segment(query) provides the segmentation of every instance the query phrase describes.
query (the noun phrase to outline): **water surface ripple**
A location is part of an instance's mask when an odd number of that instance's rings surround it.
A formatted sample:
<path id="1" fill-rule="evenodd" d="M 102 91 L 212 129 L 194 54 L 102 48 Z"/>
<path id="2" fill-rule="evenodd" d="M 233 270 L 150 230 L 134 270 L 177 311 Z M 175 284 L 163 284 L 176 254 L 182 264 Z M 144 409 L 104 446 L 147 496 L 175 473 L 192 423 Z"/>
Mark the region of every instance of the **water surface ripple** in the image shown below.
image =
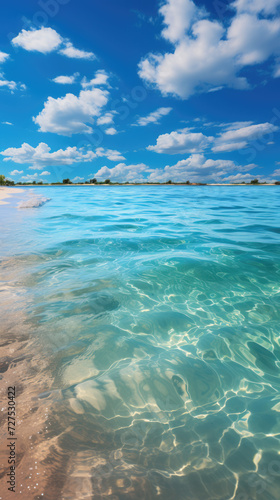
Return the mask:
<path id="1" fill-rule="evenodd" d="M 1 271 L 5 285 L 2 289 L 6 322 L 1 349 L 6 349 L 5 339 L 14 334 L 15 348 L 24 355 L 13 360 L 7 349 L 1 384 L 19 375 L 22 395 L 21 444 L 22 498 L 55 500 L 103 499 L 254 500 L 279 500 L 280 474 L 280 344 L 279 340 L 280 210 L 280 190 L 276 187 L 91 187 L 40 188 L 40 195 L 51 200 L 41 207 L 27 210 L 3 205 L 1 244 Z M 25 473 L 36 462 L 41 474 Z"/>

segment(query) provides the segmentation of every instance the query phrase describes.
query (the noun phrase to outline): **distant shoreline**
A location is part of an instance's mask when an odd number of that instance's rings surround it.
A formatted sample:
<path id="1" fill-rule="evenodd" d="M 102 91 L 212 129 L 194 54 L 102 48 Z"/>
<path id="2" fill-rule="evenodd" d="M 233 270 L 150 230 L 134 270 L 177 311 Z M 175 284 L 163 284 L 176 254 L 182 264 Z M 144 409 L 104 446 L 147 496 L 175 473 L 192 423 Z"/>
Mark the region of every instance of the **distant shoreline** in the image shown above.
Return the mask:
<path id="1" fill-rule="evenodd" d="M 64 183 L 59 184 L 53 183 L 55 184 L 28 184 L 14 185 L 12 189 L 17 188 L 21 188 L 26 187 L 31 188 L 36 187 L 40 188 L 45 187 L 79 187 L 83 186 L 88 187 L 126 187 L 149 186 L 153 187 L 156 186 L 177 186 L 196 187 L 219 186 L 251 186 L 249 187 L 258 186 L 278 186 L 274 183 L 258 184 L 240 184 L 218 183 L 200 184 L 192 183 L 188 184 L 184 183 L 169 183 L 171 184 L 163 183 L 136 183 L 124 184 L 126 183 L 94 184 L 79 183 L 63 184 Z"/>

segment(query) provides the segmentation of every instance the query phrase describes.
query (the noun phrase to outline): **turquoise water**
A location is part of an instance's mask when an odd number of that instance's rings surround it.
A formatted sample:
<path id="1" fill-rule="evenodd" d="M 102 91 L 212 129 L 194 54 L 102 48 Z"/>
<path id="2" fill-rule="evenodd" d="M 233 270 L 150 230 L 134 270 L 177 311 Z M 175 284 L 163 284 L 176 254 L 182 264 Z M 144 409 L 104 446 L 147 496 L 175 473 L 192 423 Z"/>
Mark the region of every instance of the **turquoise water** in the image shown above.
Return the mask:
<path id="1" fill-rule="evenodd" d="M 14 199 L 13 206 L 2 206 L 1 269 L 13 302 L 5 301 L 5 316 L 25 313 L 21 324 L 29 331 L 27 344 L 21 351 L 37 355 L 36 376 L 41 382 L 33 403 L 47 408 L 47 424 L 34 445 L 33 453 L 45 446 L 44 464 L 46 472 L 44 499 L 91 499 L 266 500 L 279 500 L 280 480 L 280 344 L 279 340 L 280 212 L 280 190 L 276 187 L 204 187 L 89 187 L 41 188 L 33 192 L 51 199 L 40 208 L 18 209 Z M 27 364 L 24 380 L 30 388 L 33 378 Z M 30 198 L 30 190 L 26 190 L 25 199 Z"/>

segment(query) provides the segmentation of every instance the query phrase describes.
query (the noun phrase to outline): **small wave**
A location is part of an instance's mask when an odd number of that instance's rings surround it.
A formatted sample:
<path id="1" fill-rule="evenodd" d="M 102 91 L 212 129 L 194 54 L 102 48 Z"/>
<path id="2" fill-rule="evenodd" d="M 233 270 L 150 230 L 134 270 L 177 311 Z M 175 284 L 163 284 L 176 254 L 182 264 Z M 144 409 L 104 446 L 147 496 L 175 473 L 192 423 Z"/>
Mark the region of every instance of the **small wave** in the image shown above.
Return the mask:
<path id="1" fill-rule="evenodd" d="M 50 200 L 50 198 L 40 197 L 35 197 L 35 196 L 27 200 L 25 200 L 19 203 L 18 206 L 19 209 L 30 208 L 36 208 L 40 207 Z"/>

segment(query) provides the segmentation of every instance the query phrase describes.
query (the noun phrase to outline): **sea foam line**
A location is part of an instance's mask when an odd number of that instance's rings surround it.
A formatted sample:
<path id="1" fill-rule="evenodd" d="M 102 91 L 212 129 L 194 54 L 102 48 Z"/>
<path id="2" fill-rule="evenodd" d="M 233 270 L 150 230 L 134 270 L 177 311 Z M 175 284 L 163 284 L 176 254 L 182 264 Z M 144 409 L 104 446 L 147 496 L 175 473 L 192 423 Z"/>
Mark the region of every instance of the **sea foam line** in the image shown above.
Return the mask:
<path id="1" fill-rule="evenodd" d="M 39 196 L 35 196 L 27 200 L 25 200 L 19 203 L 18 206 L 19 209 L 30 208 L 37 208 L 43 205 L 48 201 L 51 199 Z"/>

